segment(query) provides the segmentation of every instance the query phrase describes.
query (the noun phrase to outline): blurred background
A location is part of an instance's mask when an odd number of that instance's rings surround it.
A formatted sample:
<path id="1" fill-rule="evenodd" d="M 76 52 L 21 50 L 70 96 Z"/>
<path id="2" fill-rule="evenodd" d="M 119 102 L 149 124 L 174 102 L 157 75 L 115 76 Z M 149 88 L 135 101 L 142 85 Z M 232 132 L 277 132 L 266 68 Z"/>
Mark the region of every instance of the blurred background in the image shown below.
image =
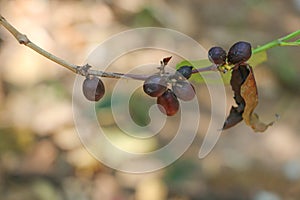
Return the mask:
<path id="1" fill-rule="evenodd" d="M 72 116 L 72 93 L 75 74 L 53 63 L 27 48 L 18 44 L 8 32 L 0 26 L 0 200 L 45 200 L 62 199 L 83 200 L 87 199 L 98 200 L 200 200 L 234 199 L 267 200 L 295 200 L 300 198 L 300 117 L 299 113 L 300 101 L 300 86 L 299 47 L 278 47 L 268 51 L 268 61 L 254 68 L 258 86 L 259 104 L 257 110 L 263 121 L 273 121 L 275 112 L 280 115 L 280 120 L 262 134 L 257 134 L 242 123 L 224 132 L 212 152 L 203 159 L 198 159 L 197 155 L 210 119 L 210 103 L 205 84 L 195 84 L 201 109 L 201 125 L 195 140 L 187 152 L 173 164 L 156 172 L 144 174 L 129 174 L 120 172 L 105 166 L 93 158 L 85 149 L 78 138 Z M 75 64 L 83 64 L 90 52 L 99 44 L 114 34 L 133 28 L 150 26 L 171 28 L 186 34 L 196 40 L 206 48 L 216 45 L 222 46 L 227 50 L 235 41 L 243 40 L 251 42 L 254 47 L 276 39 L 300 28 L 300 0 L 229 0 L 219 1 L 189 0 L 151 0 L 88 0 L 84 1 L 72 0 L 0 0 L 0 13 L 30 39 L 43 48 Z M 110 87 L 115 84 L 115 80 L 103 79 L 108 88 L 106 98 L 96 105 L 97 111 L 106 117 L 100 122 L 120 138 L 121 143 L 126 142 L 118 131 L 111 115 L 109 93 Z M 145 101 L 156 102 L 137 91 L 133 104 L 133 117 L 139 125 L 147 124 L 147 111 L 141 102 Z M 162 135 L 145 144 L 150 150 L 173 139 L 172 120 L 164 128 Z M 149 61 L 149 55 L 129 56 L 117 62 L 119 66 L 135 66 L 137 61 Z M 228 111 L 233 103 L 231 87 L 227 85 Z M 163 54 L 153 53 L 152 61 L 160 59 Z"/>

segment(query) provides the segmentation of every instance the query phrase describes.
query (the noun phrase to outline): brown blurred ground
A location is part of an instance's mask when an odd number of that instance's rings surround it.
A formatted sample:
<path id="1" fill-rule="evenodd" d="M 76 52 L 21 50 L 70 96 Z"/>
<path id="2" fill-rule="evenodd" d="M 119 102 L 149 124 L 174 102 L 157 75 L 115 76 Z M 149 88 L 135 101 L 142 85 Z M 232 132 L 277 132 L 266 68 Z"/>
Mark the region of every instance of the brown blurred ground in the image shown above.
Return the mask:
<path id="1" fill-rule="evenodd" d="M 295 200 L 300 198 L 300 124 L 299 108 L 300 104 L 300 75 L 299 58 L 300 48 L 276 48 L 268 51 L 269 61 L 255 68 L 260 100 L 258 111 L 266 121 L 273 119 L 274 112 L 280 114 L 280 120 L 264 134 L 255 134 L 243 123 L 225 132 L 212 152 L 205 159 L 199 160 L 197 155 L 206 127 L 201 128 L 194 144 L 184 156 L 169 167 L 154 173 L 136 175 L 121 173 L 106 167 L 91 157 L 81 144 L 76 133 L 72 116 L 72 89 L 75 76 L 70 72 L 36 54 L 31 50 L 19 45 L 4 29 L 0 28 L 0 106 L 0 199 L 11 200 L 85 199 L 118 200 L 124 199 L 149 200 L 249 199 L 258 200 Z M 187 1 L 154 1 L 138 0 L 84 1 L 16 0 L 10 1 L 0 0 L 0 13 L 31 39 L 42 47 L 75 64 L 83 64 L 88 54 L 93 48 L 113 34 L 136 27 L 157 26 L 175 29 L 192 37 L 207 48 L 213 45 L 219 45 L 228 48 L 236 41 L 243 40 L 250 41 L 254 46 L 268 42 L 300 28 L 300 0 L 263 0 L 201 1 L 197 0 Z M 208 97 L 201 96 L 200 101 L 202 106 L 204 123 L 209 121 Z M 129 57 L 123 65 L 128 66 L 134 63 L 133 57 Z M 232 94 L 228 86 L 228 108 L 230 108 Z M 112 122 L 108 119 L 104 124 L 113 128 Z M 198 91 L 205 90 L 205 86 L 200 85 Z M 166 136 L 162 139 L 169 140 L 173 136 Z"/>

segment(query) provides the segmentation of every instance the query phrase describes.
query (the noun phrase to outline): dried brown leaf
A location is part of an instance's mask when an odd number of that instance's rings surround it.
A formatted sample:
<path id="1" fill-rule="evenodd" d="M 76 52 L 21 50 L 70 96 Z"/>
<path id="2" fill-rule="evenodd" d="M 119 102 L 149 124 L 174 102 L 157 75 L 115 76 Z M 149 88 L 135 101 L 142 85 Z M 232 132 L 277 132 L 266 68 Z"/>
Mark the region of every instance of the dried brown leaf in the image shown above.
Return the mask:
<path id="1" fill-rule="evenodd" d="M 256 83 L 251 66 L 247 65 L 249 66 L 245 66 L 249 69 L 249 74 L 246 79 L 244 83 L 242 84 L 240 93 L 245 102 L 245 106 L 243 114 L 243 118 L 245 122 L 247 125 L 251 125 L 251 121 L 250 119 L 252 114 L 258 103 L 258 96 Z"/>
<path id="2" fill-rule="evenodd" d="M 237 110 L 238 107 L 236 107 L 232 106 L 230 112 L 230 113 L 225 122 L 222 129 L 223 130 L 230 128 L 234 126 L 243 120 L 242 113 Z"/>
<path id="3" fill-rule="evenodd" d="M 256 132 L 263 132 L 270 126 L 274 124 L 274 121 L 270 123 L 266 124 L 262 122 L 259 120 L 259 116 L 255 113 L 254 114 L 254 109 L 255 109 L 258 103 L 258 96 L 256 83 L 252 68 L 249 64 L 247 67 L 249 70 L 249 74 L 244 83 L 242 84 L 241 89 L 241 95 L 245 102 L 245 106 L 244 111 L 242 116 L 246 124 L 252 127 L 252 129 Z"/>
<path id="4" fill-rule="evenodd" d="M 256 132 L 263 132 L 270 126 L 274 124 L 274 121 L 268 124 L 266 124 L 260 121 L 258 115 L 254 111 L 258 103 L 258 96 L 256 83 L 252 68 L 249 64 L 243 64 L 235 67 L 232 71 L 232 76 L 230 82 L 232 89 L 234 92 L 234 97 L 237 107 L 232 106 L 230 113 L 225 122 L 223 126 L 223 130 L 232 127 L 240 122 L 240 121 L 244 120 L 246 124 L 252 128 Z"/>
<path id="5" fill-rule="evenodd" d="M 234 92 L 234 97 L 235 101 L 238 106 L 236 107 L 232 106 L 230 113 L 225 122 L 222 129 L 224 130 L 234 126 L 235 125 L 242 121 L 243 119 L 242 115 L 244 110 L 245 105 L 245 101 L 241 95 L 241 87 L 242 85 L 245 81 L 249 74 L 249 70 L 245 67 L 241 66 L 237 66 L 239 67 L 235 67 L 232 71 L 232 74 L 230 82 L 232 89 Z"/>

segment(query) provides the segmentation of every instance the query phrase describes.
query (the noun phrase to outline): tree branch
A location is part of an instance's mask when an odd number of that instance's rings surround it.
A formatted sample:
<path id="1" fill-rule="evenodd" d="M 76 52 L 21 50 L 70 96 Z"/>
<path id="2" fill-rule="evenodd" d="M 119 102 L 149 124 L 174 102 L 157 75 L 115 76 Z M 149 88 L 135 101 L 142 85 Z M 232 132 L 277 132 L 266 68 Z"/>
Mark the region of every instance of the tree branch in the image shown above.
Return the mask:
<path id="1" fill-rule="evenodd" d="M 30 48 L 41 55 L 54 62 L 77 74 L 84 76 L 92 75 L 101 77 L 114 78 L 126 78 L 130 79 L 143 80 L 147 79 L 150 75 L 132 74 L 127 74 L 111 72 L 106 72 L 98 70 L 93 70 L 89 64 L 82 66 L 75 65 L 64 60 L 52 54 L 30 41 L 26 35 L 21 33 L 13 26 L 0 14 L 0 24 L 14 36 L 19 43 L 24 45 Z M 281 38 L 270 42 L 266 44 L 253 49 L 253 54 L 272 48 L 276 46 L 300 46 L 300 40 L 289 42 L 287 41 L 300 35 L 300 30 L 298 30 Z M 192 72 L 193 74 L 198 73 L 212 71 L 222 71 L 216 65 L 212 65 L 207 67 L 195 69 Z M 161 73 L 165 73 L 163 69 Z"/>
<path id="2" fill-rule="evenodd" d="M 79 67 L 75 65 L 67 62 L 64 60 L 57 57 L 41 48 L 29 40 L 26 35 L 25 35 L 21 33 L 15 28 L 1 15 L 0 16 L 0 24 L 10 32 L 16 39 L 19 43 L 24 45 L 30 48 L 36 52 L 58 64 L 74 72 L 77 72 L 78 68 Z"/>
<path id="3" fill-rule="evenodd" d="M 26 35 L 21 33 L 13 26 L 0 14 L 0 25 L 1 25 L 13 35 L 19 43 L 24 45 L 30 48 L 41 55 L 52 61 L 56 63 L 77 74 L 84 76 L 92 75 L 97 76 L 111 78 L 126 78 L 139 80 L 143 80 L 147 79 L 150 75 L 131 74 L 127 74 L 111 72 L 106 72 L 98 70 L 93 70 L 89 68 L 93 67 L 88 64 L 87 64 L 83 66 L 78 66 L 68 62 L 52 54 L 30 41 Z M 197 73 L 205 71 L 215 71 L 214 67 L 209 66 L 209 67 L 196 70 L 193 71 L 193 73 Z"/>

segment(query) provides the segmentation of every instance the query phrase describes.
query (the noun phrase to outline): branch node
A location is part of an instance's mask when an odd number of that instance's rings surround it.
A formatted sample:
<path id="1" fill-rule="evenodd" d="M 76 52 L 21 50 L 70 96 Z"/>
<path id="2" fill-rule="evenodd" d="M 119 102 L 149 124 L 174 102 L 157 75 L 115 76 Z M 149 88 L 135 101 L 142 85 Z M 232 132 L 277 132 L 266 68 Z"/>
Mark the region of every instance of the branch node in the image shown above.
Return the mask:
<path id="1" fill-rule="evenodd" d="M 20 34 L 16 36 L 17 39 L 20 44 L 27 45 L 29 42 L 30 44 L 30 41 L 27 36 L 23 34 Z"/>
<path id="2" fill-rule="evenodd" d="M 86 77 L 89 75 L 89 69 L 93 66 L 91 66 L 88 64 L 87 64 L 83 66 L 77 66 L 76 69 L 76 73 Z"/>

